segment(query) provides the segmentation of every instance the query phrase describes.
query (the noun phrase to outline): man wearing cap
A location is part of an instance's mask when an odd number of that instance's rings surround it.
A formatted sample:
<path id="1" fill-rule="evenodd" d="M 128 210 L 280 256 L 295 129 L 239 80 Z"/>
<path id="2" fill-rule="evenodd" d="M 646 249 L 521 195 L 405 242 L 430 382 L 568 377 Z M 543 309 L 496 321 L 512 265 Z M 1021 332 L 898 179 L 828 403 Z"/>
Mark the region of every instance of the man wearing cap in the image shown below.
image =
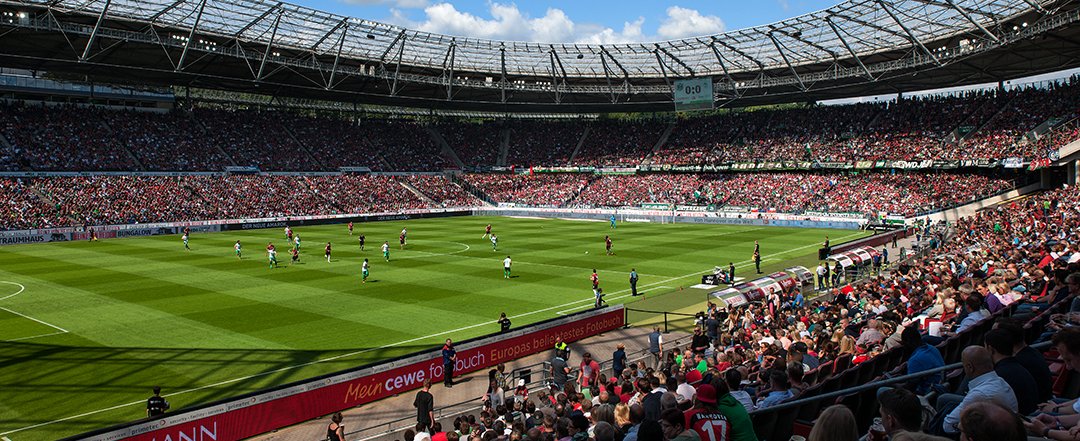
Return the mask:
<path id="1" fill-rule="evenodd" d="M 703 384 L 696 387 L 696 395 L 693 408 L 684 413 L 686 423 L 685 427 L 696 432 L 702 440 L 719 441 L 732 441 L 732 425 L 728 420 L 716 407 L 717 398 L 715 388 L 709 384 Z"/>
<path id="2" fill-rule="evenodd" d="M 702 375 L 696 370 L 689 370 L 684 374 L 679 374 L 675 376 L 679 380 L 679 384 L 676 390 L 677 396 L 679 403 L 689 403 L 693 401 L 696 387 L 702 380 Z"/>

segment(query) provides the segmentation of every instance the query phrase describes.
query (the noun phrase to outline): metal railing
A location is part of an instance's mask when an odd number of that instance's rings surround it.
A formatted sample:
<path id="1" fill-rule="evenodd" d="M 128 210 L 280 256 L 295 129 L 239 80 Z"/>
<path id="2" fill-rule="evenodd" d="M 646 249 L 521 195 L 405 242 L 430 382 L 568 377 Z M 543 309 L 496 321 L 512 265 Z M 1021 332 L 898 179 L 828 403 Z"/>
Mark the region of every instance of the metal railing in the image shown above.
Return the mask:
<path id="1" fill-rule="evenodd" d="M 346 437 L 358 441 L 367 441 L 404 431 L 415 426 L 416 416 L 411 415 L 352 431 L 346 432 Z M 511 371 L 511 375 L 515 380 L 524 377 L 523 373 L 530 376 L 530 381 L 526 386 L 532 391 L 546 390 L 551 381 L 551 362 L 546 360 L 541 362 L 517 368 Z M 480 411 L 484 407 L 477 403 L 481 397 L 477 397 L 434 409 L 436 420 L 449 418 Z M 643 360 L 651 359 L 652 355 L 647 347 L 627 354 L 627 365 Z M 602 374 L 613 375 L 613 359 L 599 361 Z M 668 344 L 676 347 L 689 343 L 690 336 L 674 340 Z M 572 367 L 571 378 L 578 369 Z"/>
<path id="2" fill-rule="evenodd" d="M 870 390 L 893 385 L 936 374 L 963 368 L 963 362 L 958 362 L 912 374 L 907 374 L 868 383 L 861 385 L 794 400 L 750 412 L 751 417 L 793 408 L 823 400 L 849 396 Z M 1036 349 L 1044 349 L 1050 346 L 1050 342 L 1042 342 L 1030 346 Z"/>

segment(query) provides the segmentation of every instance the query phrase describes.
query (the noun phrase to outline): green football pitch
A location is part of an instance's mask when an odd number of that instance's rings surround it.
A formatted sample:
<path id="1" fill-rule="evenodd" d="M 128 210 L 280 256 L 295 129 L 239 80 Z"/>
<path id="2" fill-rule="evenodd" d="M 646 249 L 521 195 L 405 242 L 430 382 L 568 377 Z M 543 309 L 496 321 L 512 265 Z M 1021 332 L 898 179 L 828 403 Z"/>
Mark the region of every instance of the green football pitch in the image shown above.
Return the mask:
<path id="1" fill-rule="evenodd" d="M 187 252 L 178 236 L 0 247 L 0 436 L 14 441 L 54 439 L 144 417 L 144 398 L 159 384 L 174 410 L 435 347 L 446 337 L 462 340 L 496 331 L 499 312 L 506 312 L 517 326 L 592 307 L 590 269 L 597 268 L 609 303 L 633 303 L 635 308 L 672 311 L 701 308 L 706 291 L 687 289 L 715 266 L 736 262 L 740 276 L 750 275 L 753 240 L 760 240 L 765 272 L 797 264 L 816 265 L 816 250 L 826 234 L 835 244 L 864 236 L 865 232 L 767 227 L 620 223 L 615 231 L 603 222 L 482 217 L 460 217 L 356 224 L 354 232 L 367 235 L 364 252 L 342 224 L 295 228 L 303 242 L 300 263 L 292 265 L 282 229 L 193 234 Z M 628 273 L 633 266 L 639 272 L 641 297 L 628 297 Z M 269 241 L 278 246 L 279 268 L 270 269 L 264 249 Z M 497 252 L 481 235 L 489 222 L 500 239 Z M 514 261 L 512 279 L 503 279 L 502 260 L 509 254 Z M 372 262 L 369 281 L 361 285 L 360 268 L 364 257 Z M 403 226 L 409 229 L 407 249 L 400 250 L 396 239 Z M 612 235 L 615 255 L 606 255 L 602 237 Z M 327 263 L 323 251 L 327 240 L 333 243 L 333 260 Z M 391 262 L 384 261 L 380 246 L 390 241 Z M 232 250 L 236 239 L 245 246 L 242 260 Z"/>

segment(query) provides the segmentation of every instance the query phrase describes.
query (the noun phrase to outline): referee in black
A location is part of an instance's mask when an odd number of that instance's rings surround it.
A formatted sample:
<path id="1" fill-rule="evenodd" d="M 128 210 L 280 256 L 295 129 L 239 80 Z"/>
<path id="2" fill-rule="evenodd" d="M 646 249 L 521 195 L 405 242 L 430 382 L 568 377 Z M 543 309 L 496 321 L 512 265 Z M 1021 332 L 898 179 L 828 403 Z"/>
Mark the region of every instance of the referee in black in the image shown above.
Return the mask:
<path id="1" fill-rule="evenodd" d="M 511 327 L 511 321 L 507 317 L 505 312 L 501 313 L 500 319 L 496 322 L 500 325 L 500 333 L 504 333 L 509 331 Z"/>
<path id="2" fill-rule="evenodd" d="M 148 398 L 147 403 L 147 417 L 153 417 L 162 415 L 170 408 L 170 404 L 160 395 L 161 386 L 155 386 L 153 389 L 154 395 Z"/>

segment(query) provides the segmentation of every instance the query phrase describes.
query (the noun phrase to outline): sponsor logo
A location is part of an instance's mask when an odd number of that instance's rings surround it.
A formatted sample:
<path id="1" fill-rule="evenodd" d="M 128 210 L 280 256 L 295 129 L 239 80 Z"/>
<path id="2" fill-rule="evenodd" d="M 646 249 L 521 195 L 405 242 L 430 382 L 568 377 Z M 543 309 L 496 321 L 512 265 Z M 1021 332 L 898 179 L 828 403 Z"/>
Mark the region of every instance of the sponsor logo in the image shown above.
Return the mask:
<path id="1" fill-rule="evenodd" d="M 215 421 L 211 426 L 201 425 L 195 427 L 185 428 L 181 430 L 178 429 L 175 433 L 167 433 L 162 437 L 154 436 L 153 441 L 214 441 L 218 440 L 218 428 Z"/>
<path id="2" fill-rule="evenodd" d="M 0 237 L 0 244 L 7 245 L 35 243 L 47 242 L 45 235 L 25 235 L 27 236 L 4 237 Z"/>
<path id="3" fill-rule="evenodd" d="M 249 223 L 245 223 L 241 225 L 241 229 L 257 229 L 270 228 L 283 227 L 287 225 L 287 222 L 283 221 L 276 222 L 267 222 Z"/>

